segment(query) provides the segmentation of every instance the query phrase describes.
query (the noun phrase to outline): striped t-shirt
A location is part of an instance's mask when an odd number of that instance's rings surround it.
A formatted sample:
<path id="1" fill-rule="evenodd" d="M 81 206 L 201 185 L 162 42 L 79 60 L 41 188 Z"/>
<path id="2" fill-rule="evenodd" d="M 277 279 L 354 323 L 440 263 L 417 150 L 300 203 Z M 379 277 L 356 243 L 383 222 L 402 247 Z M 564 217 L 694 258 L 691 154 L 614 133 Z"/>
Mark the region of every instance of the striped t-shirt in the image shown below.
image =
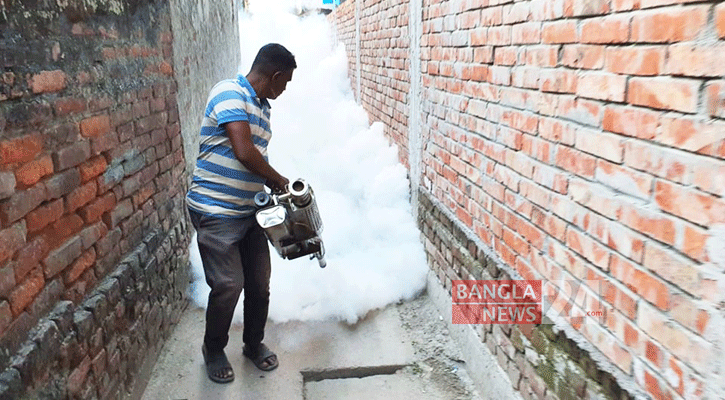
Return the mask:
<path id="1" fill-rule="evenodd" d="M 200 134 L 200 149 L 187 197 L 187 204 L 191 209 L 200 213 L 217 217 L 236 218 L 246 217 L 253 214 L 255 210 L 253 198 L 256 193 L 263 190 L 265 179 L 247 170 L 235 157 L 230 140 L 222 124 L 234 121 L 247 121 L 250 126 L 253 142 L 262 155 L 267 159 L 267 144 L 271 137 L 270 120 L 270 105 L 266 99 L 260 101 L 252 87 L 244 76 L 240 74 L 236 79 L 230 79 L 219 82 L 212 89 L 209 95 Z"/>

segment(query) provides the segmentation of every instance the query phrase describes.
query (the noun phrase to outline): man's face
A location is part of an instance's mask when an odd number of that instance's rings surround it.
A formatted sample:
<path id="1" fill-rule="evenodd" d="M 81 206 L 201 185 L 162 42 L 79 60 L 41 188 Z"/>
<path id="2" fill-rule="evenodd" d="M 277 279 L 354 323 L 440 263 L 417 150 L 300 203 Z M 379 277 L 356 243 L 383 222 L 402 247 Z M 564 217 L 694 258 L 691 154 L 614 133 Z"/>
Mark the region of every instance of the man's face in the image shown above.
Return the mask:
<path id="1" fill-rule="evenodd" d="M 274 99 L 278 98 L 286 89 L 287 83 L 291 81 L 294 70 L 290 70 L 285 72 L 276 72 L 272 77 L 270 81 L 270 94 L 269 98 Z"/>

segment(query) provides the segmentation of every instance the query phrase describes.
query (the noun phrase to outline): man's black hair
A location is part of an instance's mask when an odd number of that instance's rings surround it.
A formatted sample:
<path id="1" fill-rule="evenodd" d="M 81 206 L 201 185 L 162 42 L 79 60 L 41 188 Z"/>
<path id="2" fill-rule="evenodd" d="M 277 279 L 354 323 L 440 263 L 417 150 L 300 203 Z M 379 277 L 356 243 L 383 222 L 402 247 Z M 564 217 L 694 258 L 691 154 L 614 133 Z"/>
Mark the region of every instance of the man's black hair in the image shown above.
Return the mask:
<path id="1" fill-rule="evenodd" d="M 262 47 L 259 51 L 252 65 L 252 70 L 259 72 L 267 76 L 271 76 L 277 72 L 284 72 L 295 69 L 297 66 L 294 55 L 283 46 L 276 43 L 271 43 Z"/>

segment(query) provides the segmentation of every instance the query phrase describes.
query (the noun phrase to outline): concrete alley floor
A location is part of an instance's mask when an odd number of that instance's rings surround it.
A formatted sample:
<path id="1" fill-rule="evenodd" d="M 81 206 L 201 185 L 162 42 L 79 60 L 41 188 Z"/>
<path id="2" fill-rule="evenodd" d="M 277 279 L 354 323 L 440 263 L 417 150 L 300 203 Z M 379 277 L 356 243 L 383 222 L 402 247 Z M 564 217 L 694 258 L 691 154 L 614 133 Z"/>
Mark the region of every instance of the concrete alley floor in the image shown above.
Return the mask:
<path id="1" fill-rule="evenodd" d="M 226 350 L 236 376 L 234 382 L 223 385 L 214 383 L 207 378 L 200 349 L 203 336 L 204 310 L 190 306 L 161 352 L 143 396 L 143 400 L 249 399 L 292 400 L 365 400 L 411 398 L 426 400 L 480 399 L 461 359 L 460 352 L 451 340 L 445 323 L 428 296 L 424 295 L 414 300 L 370 312 L 365 318 L 354 325 L 337 322 L 293 322 L 267 325 L 265 342 L 278 356 L 281 365 L 273 372 L 262 372 L 241 354 L 241 326 L 232 326 L 230 342 Z"/>

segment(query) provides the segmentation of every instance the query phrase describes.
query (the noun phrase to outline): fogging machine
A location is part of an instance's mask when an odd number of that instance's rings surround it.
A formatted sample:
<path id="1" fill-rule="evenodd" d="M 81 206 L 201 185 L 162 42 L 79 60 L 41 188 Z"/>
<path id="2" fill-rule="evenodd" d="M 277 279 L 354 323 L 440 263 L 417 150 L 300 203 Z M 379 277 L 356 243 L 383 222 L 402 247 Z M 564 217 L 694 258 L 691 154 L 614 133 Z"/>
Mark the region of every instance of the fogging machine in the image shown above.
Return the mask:
<path id="1" fill-rule="evenodd" d="M 311 258 L 317 258 L 321 269 L 327 265 L 324 256 L 324 246 L 320 237 L 323 227 L 312 188 L 302 179 L 298 179 L 287 185 L 285 193 L 274 193 L 258 192 L 253 199 L 257 207 L 256 218 L 259 225 L 263 228 L 268 239 L 281 257 L 290 260 L 311 254 Z"/>

